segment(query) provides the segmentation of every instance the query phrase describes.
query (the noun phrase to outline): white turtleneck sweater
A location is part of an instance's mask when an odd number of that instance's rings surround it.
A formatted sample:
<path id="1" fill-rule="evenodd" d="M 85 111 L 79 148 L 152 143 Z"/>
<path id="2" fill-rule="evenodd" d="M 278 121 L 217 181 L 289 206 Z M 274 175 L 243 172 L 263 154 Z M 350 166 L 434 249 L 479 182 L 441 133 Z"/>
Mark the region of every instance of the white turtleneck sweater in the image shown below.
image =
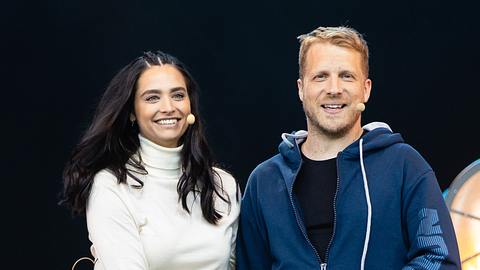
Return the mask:
<path id="1" fill-rule="evenodd" d="M 119 184 L 115 176 L 106 170 L 100 171 L 95 177 L 87 207 L 87 225 L 90 239 L 92 243 L 92 254 L 97 259 L 95 270 L 149 270 L 166 269 L 170 270 L 185 269 L 205 270 L 222 269 L 235 269 L 235 241 L 237 232 L 240 203 L 237 199 L 237 184 L 231 175 L 219 169 L 215 169 L 220 177 L 217 181 L 222 185 L 231 201 L 231 208 L 218 197 L 215 201 L 215 208 L 222 213 L 223 217 L 217 225 L 210 224 L 203 218 L 199 195 L 195 200 L 190 193 L 187 200 L 191 214 L 187 213 L 182 207 L 177 191 L 177 185 L 181 172 L 181 160 L 180 153 L 182 146 L 175 148 L 162 147 L 148 140 L 140 135 L 140 146 L 139 150 L 147 175 L 135 174 L 145 185 L 140 189 L 130 186 L 139 184 L 129 176 L 126 183 Z"/>

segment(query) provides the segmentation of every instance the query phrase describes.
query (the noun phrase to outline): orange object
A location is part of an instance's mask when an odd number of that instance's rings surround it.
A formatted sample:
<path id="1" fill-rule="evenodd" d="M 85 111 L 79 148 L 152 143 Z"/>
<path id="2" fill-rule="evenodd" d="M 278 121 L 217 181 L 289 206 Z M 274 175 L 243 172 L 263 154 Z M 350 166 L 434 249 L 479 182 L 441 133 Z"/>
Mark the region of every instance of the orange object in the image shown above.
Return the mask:
<path id="1" fill-rule="evenodd" d="M 455 230 L 459 248 L 460 256 L 462 264 L 462 269 L 467 270 L 480 270 L 480 160 L 477 160 L 462 171 L 455 179 L 450 186 L 448 194 L 446 198 L 446 202 L 449 209 Z"/>

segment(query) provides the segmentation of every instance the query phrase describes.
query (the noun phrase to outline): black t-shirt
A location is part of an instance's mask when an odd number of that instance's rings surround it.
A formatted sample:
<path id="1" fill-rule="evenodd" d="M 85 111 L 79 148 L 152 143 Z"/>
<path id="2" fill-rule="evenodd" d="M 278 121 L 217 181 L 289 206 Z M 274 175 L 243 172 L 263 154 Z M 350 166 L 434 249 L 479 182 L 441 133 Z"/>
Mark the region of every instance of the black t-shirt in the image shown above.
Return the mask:
<path id="1" fill-rule="evenodd" d="M 303 220 L 307 230 L 308 238 L 317 251 L 322 261 L 325 262 L 326 251 L 333 233 L 334 215 L 334 197 L 336 192 L 337 180 L 337 173 L 336 158 L 322 161 L 318 161 L 310 160 L 302 154 L 303 164 L 297 176 L 294 186 L 294 192 L 299 201 L 301 210 L 303 213 Z"/>

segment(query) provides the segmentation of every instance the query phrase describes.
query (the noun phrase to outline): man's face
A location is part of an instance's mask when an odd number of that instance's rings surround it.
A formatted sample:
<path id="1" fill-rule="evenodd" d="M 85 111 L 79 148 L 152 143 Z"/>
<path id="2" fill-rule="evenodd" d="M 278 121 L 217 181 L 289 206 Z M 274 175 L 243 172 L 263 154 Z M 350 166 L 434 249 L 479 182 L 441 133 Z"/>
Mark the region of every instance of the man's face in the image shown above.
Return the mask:
<path id="1" fill-rule="evenodd" d="M 362 58 L 360 53 L 352 49 L 337 46 L 327 43 L 316 43 L 311 45 L 307 52 L 303 78 L 297 80 L 298 91 L 300 99 L 303 103 L 303 108 L 306 114 L 308 127 L 309 132 L 317 132 L 333 138 L 338 138 L 343 136 L 356 126 L 360 127 L 360 112 L 356 108 L 357 103 L 366 102 L 369 98 L 371 86 L 371 80 L 366 78 L 362 68 L 363 66 Z"/>

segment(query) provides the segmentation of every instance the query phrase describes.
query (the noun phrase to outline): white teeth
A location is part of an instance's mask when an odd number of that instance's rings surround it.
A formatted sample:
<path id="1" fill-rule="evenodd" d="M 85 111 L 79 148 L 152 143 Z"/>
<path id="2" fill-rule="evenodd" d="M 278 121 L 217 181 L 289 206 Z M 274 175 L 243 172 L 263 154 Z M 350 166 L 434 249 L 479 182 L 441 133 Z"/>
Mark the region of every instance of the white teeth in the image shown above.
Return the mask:
<path id="1" fill-rule="evenodd" d="M 177 119 L 163 119 L 156 122 L 159 124 L 162 125 L 173 125 L 177 123 Z"/>
<path id="2" fill-rule="evenodd" d="M 342 108 L 342 105 L 338 104 L 327 104 L 323 105 L 325 108 L 334 109 L 338 109 Z"/>

